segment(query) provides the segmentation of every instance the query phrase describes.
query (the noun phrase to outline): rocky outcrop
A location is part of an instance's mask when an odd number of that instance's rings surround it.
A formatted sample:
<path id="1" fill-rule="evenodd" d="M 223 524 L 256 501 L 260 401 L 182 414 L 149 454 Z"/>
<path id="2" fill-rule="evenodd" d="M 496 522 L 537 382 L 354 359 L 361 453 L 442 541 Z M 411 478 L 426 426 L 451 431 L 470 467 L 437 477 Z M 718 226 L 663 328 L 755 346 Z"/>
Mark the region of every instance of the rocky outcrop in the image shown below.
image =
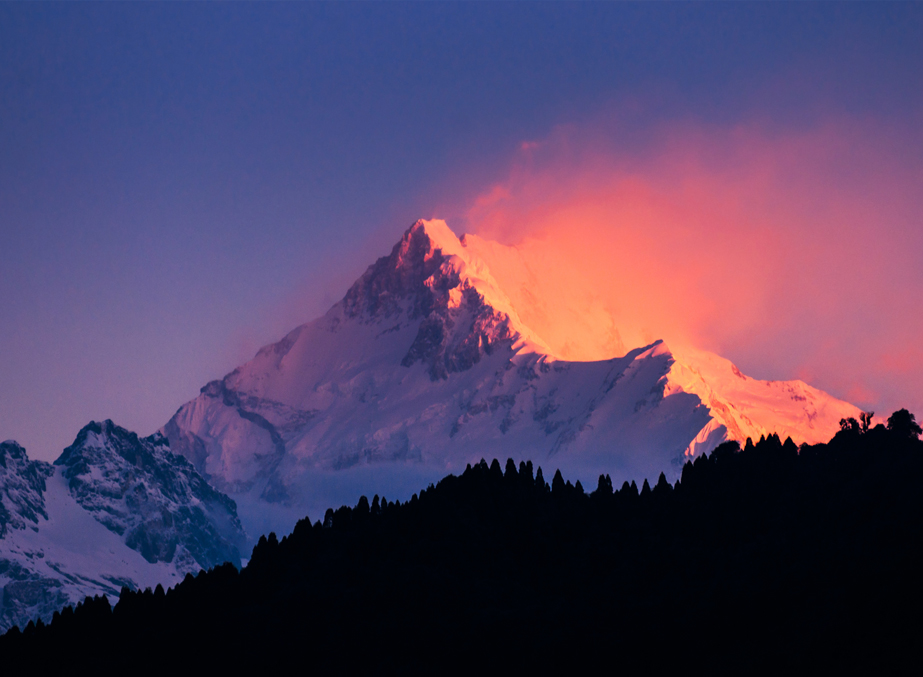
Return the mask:
<path id="1" fill-rule="evenodd" d="M 29 461 L 24 448 L 14 441 L 10 440 L 0 443 L 0 539 L 13 529 L 25 529 L 28 525 L 35 529 L 40 517 L 48 518 L 45 511 L 44 494 L 46 487 L 46 480 L 53 472 L 52 465 L 39 461 Z"/>
<path id="2" fill-rule="evenodd" d="M 228 561 L 239 564 L 244 537 L 236 512 L 236 505 L 230 498 L 211 487 L 184 457 L 170 453 L 168 440 L 158 432 L 145 439 L 108 421 L 100 423 L 92 422 L 82 429 L 73 444 L 64 451 L 54 464 L 62 467 L 70 492 L 81 506 L 109 530 L 123 537 L 126 545 L 140 553 L 149 562 L 173 562 L 179 571 L 195 571 Z"/>
<path id="3" fill-rule="evenodd" d="M 401 363 L 405 368 L 419 362 L 425 364 L 432 379 L 446 379 L 450 373 L 465 371 L 477 364 L 481 356 L 501 347 L 510 348 L 518 336 L 510 327 L 510 317 L 490 305 L 468 277 L 469 262 L 456 253 L 459 241 L 444 243 L 446 238 L 422 221 L 418 221 L 407 231 L 388 256 L 380 258 L 349 290 L 341 303 L 345 316 L 367 322 L 378 322 L 388 318 L 406 322 L 420 321 L 417 333 Z"/>

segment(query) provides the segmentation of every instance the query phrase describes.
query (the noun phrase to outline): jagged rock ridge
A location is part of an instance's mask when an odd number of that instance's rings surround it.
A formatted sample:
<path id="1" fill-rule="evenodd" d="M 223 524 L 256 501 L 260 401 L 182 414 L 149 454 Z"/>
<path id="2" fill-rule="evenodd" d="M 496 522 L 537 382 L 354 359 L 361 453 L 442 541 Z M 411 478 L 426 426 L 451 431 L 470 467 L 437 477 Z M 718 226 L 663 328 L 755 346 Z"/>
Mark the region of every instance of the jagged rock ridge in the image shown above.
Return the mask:
<path id="1" fill-rule="evenodd" d="M 54 463 L 61 466 L 71 494 L 83 508 L 108 529 L 123 537 L 127 546 L 139 552 L 149 562 L 173 562 L 181 572 L 194 571 L 227 561 L 239 562 L 242 533 L 233 500 L 211 487 L 184 457 L 170 453 L 168 440 L 158 432 L 145 439 L 108 421 L 100 423 L 92 422 L 80 431 L 74 443 L 66 449 Z"/>

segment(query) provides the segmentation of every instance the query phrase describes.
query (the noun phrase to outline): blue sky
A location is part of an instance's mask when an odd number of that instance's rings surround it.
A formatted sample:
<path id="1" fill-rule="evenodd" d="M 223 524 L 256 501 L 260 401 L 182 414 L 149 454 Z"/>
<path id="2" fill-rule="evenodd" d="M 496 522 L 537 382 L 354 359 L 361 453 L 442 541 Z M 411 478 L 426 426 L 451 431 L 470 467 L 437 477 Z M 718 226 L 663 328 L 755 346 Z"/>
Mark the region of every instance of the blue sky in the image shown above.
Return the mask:
<path id="1" fill-rule="evenodd" d="M 923 5 L 895 3 L 599 3 L 369 3 L 314 4 L 2 3 L 0 15 L 0 439 L 17 438 L 34 457 L 54 459 L 88 420 L 108 418 L 148 435 L 209 380 L 219 378 L 262 345 L 323 312 L 415 218 L 437 216 L 461 225 L 472 198 L 506 176 L 523 141 L 546 138 L 558 127 L 594 124 L 610 110 L 621 111 L 621 144 L 643 148 L 650 130 L 675 120 L 722 128 L 756 120 L 780 130 L 807 129 L 833 114 L 907 132 L 906 153 L 919 150 L 923 105 Z"/>

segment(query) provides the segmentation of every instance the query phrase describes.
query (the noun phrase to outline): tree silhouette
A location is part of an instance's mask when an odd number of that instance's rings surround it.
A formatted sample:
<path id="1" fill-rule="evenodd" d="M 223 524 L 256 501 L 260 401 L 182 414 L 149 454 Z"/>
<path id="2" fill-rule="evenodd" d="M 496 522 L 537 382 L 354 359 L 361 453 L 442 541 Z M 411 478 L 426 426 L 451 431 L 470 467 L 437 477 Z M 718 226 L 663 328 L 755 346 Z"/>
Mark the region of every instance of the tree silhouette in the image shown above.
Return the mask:
<path id="1" fill-rule="evenodd" d="M 916 423 L 914 415 L 906 409 L 900 409 L 892 414 L 887 421 L 887 429 L 901 439 L 914 439 L 919 437 L 923 430 L 920 425 Z"/>
<path id="2" fill-rule="evenodd" d="M 558 469 L 553 477 L 552 484 L 552 493 L 559 496 L 562 495 L 565 488 L 565 483 L 562 475 L 560 469 Z"/>
<path id="3" fill-rule="evenodd" d="M 840 432 L 856 433 L 860 433 L 860 424 L 854 417 L 850 417 L 839 420 Z"/>

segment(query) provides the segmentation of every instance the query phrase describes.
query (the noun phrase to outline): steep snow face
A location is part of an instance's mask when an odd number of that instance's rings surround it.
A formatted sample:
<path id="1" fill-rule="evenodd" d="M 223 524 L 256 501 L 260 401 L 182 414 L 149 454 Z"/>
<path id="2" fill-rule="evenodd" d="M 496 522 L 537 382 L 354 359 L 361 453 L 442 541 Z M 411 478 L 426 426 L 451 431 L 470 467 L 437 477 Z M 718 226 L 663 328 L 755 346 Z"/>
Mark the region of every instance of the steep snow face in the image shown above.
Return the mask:
<path id="1" fill-rule="evenodd" d="M 748 377 L 729 361 L 714 354 L 683 347 L 674 353 L 675 360 L 668 376 L 667 392 L 681 391 L 697 395 L 709 408 L 712 419 L 686 451 L 688 455 L 710 450 L 726 438 L 744 443 L 747 438 L 757 439 L 776 432 L 782 440 L 789 436 L 797 443 L 815 444 L 828 441 L 838 428 L 839 420 L 850 417 L 858 419 L 861 412 L 857 407 L 837 399 L 799 380 L 787 381 L 763 381 Z"/>
<path id="2" fill-rule="evenodd" d="M 486 241 L 465 237 L 460 240 L 440 221 L 417 221 L 387 257 L 379 258 L 325 316 L 298 328 L 219 381 L 207 384 L 197 398 L 180 408 L 163 429 L 173 449 L 187 457 L 216 487 L 235 496 L 252 537 L 267 527 L 285 530 L 306 511 L 317 518 L 326 506 L 355 501 L 360 492 L 388 492 L 391 498 L 483 457 L 526 459 L 558 468 L 592 486 L 601 472 L 617 481 L 678 475 L 686 456 L 709 450 L 727 438 L 740 439 L 776 430 L 798 442 L 812 440 L 801 429 L 823 436 L 832 434 L 841 415 L 857 415 L 858 410 L 799 383 L 768 384 L 734 376 L 730 363 L 704 353 L 679 359 L 661 340 L 608 360 L 577 362 L 562 360 L 523 322 L 517 303 L 527 316 L 539 316 L 525 283 L 517 284 L 511 300 L 478 252 L 493 256 Z M 515 280 L 508 267 L 504 278 Z"/>
<path id="3" fill-rule="evenodd" d="M 570 285 L 551 285 L 541 271 L 561 265 L 552 252 L 535 240 L 526 240 L 516 247 L 508 246 L 467 233 L 461 239 L 466 251 L 483 261 L 516 310 L 520 319 L 550 347 L 550 351 L 559 359 L 573 361 L 596 361 L 626 354 L 630 348 L 651 343 L 659 337 L 646 335 L 641 332 L 626 332 L 626 327 L 619 327 L 591 285 L 579 278 L 580 271 L 571 271 L 573 280 Z"/>
<path id="4" fill-rule="evenodd" d="M 239 547 L 244 540 L 233 500 L 213 490 L 185 459 L 171 454 L 162 435 L 142 439 L 108 421 L 87 425 L 54 465 L 28 460 L 24 449 L 14 442 L 0 444 L 0 498 L 4 527 L 0 535 L 0 632 L 38 618 L 49 620 L 53 612 L 87 597 L 102 594 L 117 597 L 123 585 L 133 589 L 175 584 L 187 573 L 228 561 L 240 564 Z"/>

